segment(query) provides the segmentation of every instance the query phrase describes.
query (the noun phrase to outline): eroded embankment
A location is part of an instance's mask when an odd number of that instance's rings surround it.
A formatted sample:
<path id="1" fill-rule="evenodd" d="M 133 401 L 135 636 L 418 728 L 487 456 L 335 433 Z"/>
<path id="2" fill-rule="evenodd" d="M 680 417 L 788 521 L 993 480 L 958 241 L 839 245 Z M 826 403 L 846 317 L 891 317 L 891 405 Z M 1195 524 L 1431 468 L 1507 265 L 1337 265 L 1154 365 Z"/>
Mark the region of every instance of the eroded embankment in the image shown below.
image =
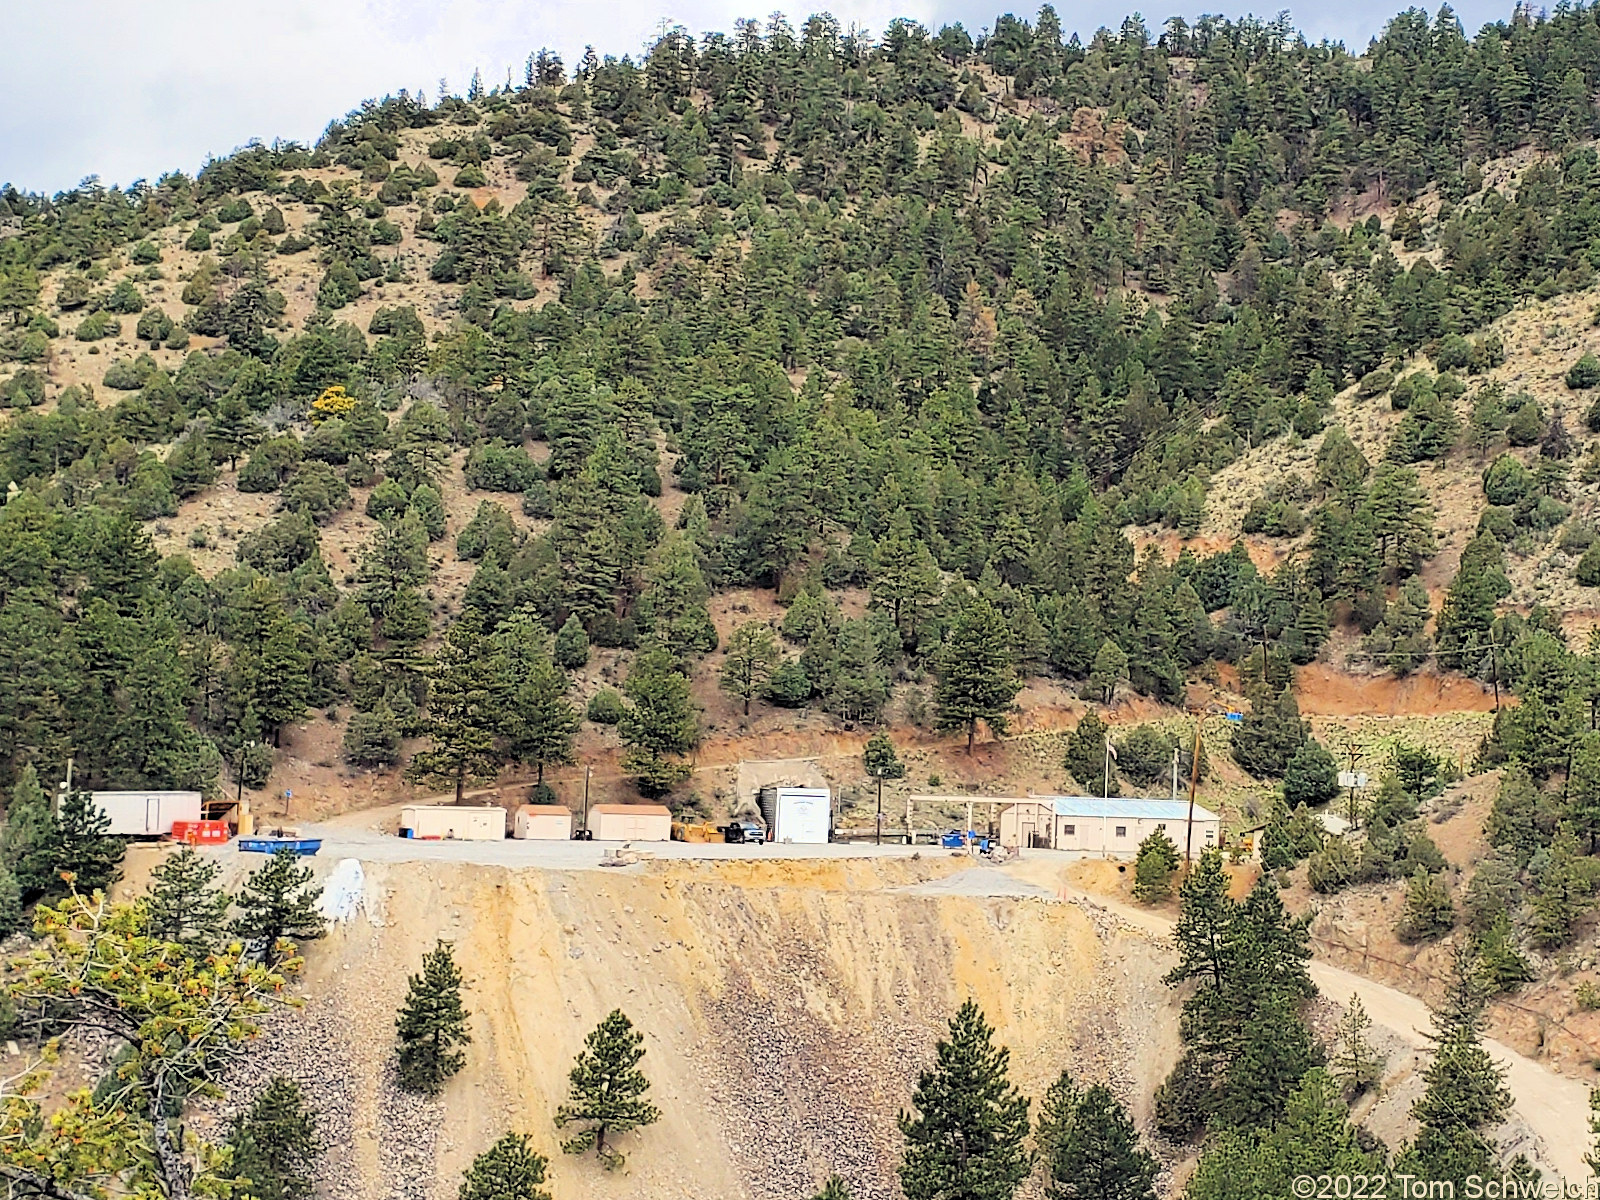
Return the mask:
<path id="1" fill-rule="evenodd" d="M 296 1075 L 324 1110 L 330 1147 L 323 1194 L 353 1200 L 453 1196 L 469 1159 L 508 1127 L 528 1131 L 552 1160 L 554 1200 L 793 1200 L 837 1170 L 862 1200 L 895 1196 L 896 1117 L 949 1014 L 968 996 L 978 999 L 1012 1052 L 1013 1077 L 1036 1097 L 1062 1068 L 1116 1085 L 1143 1121 L 1151 1091 L 1176 1054 L 1175 1012 L 1148 941 L 1095 921 L 1079 907 L 1033 897 L 987 897 L 916 886 L 947 874 L 947 863 L 650 863 L 618 872 L 517 870 L 472 865 L 366 864 L 362 912 L 308 951 L 304 1011 L 278 1019 L 243 1072 L 258 1082 L 274 1071 Z M 627 1138 L 628 1171 L 612 1175 L 559 1153 L 551 1118 L 584 1035 L 613 1007 L 621 1007 L 648 1036 L 647 1070 L 664 1117 L 658 1125 Z M 466 1067 L 436 1103 L 407 1098 L 392 1085 L 393 1021 L 410 973 L 437 937 L 451 941 L 468 980 L 473 1036 Z"/>

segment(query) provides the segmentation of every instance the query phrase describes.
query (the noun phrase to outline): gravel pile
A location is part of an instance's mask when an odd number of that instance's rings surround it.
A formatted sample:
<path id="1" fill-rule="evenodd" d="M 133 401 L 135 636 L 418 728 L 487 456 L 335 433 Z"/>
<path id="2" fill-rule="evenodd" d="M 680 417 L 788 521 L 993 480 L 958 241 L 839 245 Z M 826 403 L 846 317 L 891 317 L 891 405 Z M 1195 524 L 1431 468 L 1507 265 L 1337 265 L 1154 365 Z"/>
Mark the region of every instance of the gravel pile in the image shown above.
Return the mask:
<path id="1" fill-rule="evenodd" d="M 392 1059 L 393 1015 L 371 1004 L 353 1003 L 342 986 L 332 997 L 306 1001 L 304 1008 L 274 1010 L 261 1021 L 262 1031 L 221 1082 L 229 1099 L 201 1108 L 195 1123 L 204 1136 L 221 1140 L 233 1115 L 246 1109 L 276 1075 L 298 1083 L 309 1106 L 318 1113 L 318 1127 L 326 1149 L 318 1171 L 319 1195 L 327 1200 L 353 1200 L 363 1194 L 362 1181 L 371 1169 L 357 1159 L 361 1140 L 373 1127 L 381 1132 L 375 1148 L 378 1175 L 384 1182 L 387 1200 L 432 1200 L 437 1132 L 443 1119 L 443 1105 L 399 1088 Z M 362 1077 L 376 1073 L 376 1118 L 359 1112 Z"/>

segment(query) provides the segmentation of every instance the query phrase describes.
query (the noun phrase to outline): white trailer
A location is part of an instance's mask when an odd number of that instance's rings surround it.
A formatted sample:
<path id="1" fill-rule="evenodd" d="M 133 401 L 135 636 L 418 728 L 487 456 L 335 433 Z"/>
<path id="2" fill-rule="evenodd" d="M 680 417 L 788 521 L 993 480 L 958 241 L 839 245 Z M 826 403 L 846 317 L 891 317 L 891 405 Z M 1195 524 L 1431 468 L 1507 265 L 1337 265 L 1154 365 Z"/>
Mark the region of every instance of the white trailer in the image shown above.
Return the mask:
<path id="1" fill-rule="evenodd" d="M 833 826 L 830 789 L 773 785 L 762 788 L 759 793 L 759 805 L 771 841 L 801 844 L 828 844 Z"/>
<path id="2" fill-rule="evenodd" d="M 498 806 L 414 805 L 402 808 L 400 820 L 400 836 L 421 839 L 472 840 L 503 840 L 506 833 L 506 810 Z"/>
<path id="3" fill-rule="evenodd" d="M 139 838 L 169 836 L 176 821 L 200 821 L 202 817 L 202 794 L 196 791 L 95 791 L 90 794 L 94 807 L 110 818 L 110 835 Z"/>
<path id="4" fill-rule="evenodd" d="M 573 825 L 573 813 L 564 806 L 556 805 L 524 805 L 514 812 L 513 838 L 527 840 L 571 840 Z"/>

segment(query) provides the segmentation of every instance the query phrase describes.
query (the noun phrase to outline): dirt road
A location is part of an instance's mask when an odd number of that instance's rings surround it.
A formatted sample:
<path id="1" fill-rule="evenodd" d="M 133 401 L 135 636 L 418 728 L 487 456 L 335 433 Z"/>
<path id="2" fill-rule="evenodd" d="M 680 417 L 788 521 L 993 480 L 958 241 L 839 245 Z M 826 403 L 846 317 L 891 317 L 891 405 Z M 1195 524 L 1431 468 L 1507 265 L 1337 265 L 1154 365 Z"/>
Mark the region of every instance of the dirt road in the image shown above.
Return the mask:
<path id="1" fill-rule="evenodd" d="M 1590 1145 L 1588 1088 L 1581 1082 L 1560 1075 L 1490 1038 L 1483 1044 L 1494 1059 L 1507 1069 L 1506 1083 L 1515 1100 L 1516 1111 L 1540 1139 L 1543 1160 L 1567 1181 L 1587 1180 L 1591 1174 L 1583 1158 Z M 1333 966 L 1313 961 L 1308 969 L 1315 985 L 1332 1000 L 1343 1002 L 1357 995 L 1375 1024 L 1383 1026 L 1416 1048 L 1425 1046 L 1433 1023 L 1426 1005 L 1416 997 Z M 1161 915 L 1063 885 L 1060 896 L 1103 908 L 1137 927 L 1160 936 L 1170 936 L 1174 923 Z"/>

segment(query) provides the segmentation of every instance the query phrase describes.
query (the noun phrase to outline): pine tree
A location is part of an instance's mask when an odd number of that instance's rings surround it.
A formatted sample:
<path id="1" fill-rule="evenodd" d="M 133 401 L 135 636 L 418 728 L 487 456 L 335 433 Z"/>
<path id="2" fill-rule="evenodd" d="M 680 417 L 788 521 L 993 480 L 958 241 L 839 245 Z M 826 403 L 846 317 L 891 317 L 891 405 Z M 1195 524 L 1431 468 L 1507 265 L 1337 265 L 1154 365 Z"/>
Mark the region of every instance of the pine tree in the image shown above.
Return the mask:
<path id="1" fill-rule="evenodd" d="M 1534 880 L 1536 893 L 1531 904 L 1530 942 L 1539 948 L 1549 950 L 1560 946 L 1570 939 L 1576 919 L 1591 905 L 1595 876 L 1595 864 L 1581 854 L 1577 839 L 1568 827 L 1563 826 L 1557 832 L 1549 848 L 1544 868 Z"/>
<path id="2" fill-rule="evenodd" d="M 1461 939 L 1456 946 L 1446 999 L 1433 1013 L 1435 1030 L 1433 1058 L 1424 1074 L 1425 1090 L 1410 1110 L 1420 1127 L 1414 1142 L 1397 1156 L 1396 1169 L 1430 1180 L 1450 1181 L 1461 1189 L 1469 1175 L 1490 1176 L 1495 1165 L 1495 1145 L 1484 1133 L 1498 1125 L 1512 1105 L 1512 1097 L 1504 1085 L 1505 1069 L 1494 1062 L 1481 1043 L 1481 1021 L 1484 996 L 1470 939 Z"/>
<path id="3" fill-rule="evenodd" d="M 1164 831 L 1158 829 L 1145 838 L 1139 847 L 1136 859 L 1133 896 L 1146 903 L 1152 903 L 1169 898 L 1171 894 L 1171 881 L 1179 865 L 1178 849 Z"/>
<path id="4" fill-rule="evenodd" d="M 1080 1094 L 1064 1071 L 1048 1092 L 1036 1135 L 1045 1168 L 1045 1196 L 1050 1200 L 1154 1200 L 1153 1182 L 1158 1169 L 1154 1158 L 1139 1144 L 1138 1133 L 1123 1107 L 1107 1088 L 1096 1083 Z"/>
<path id="5" fill-rule="evenodd" d="M 192 954 L 202 958 L 220 944 L 227 930 L 227 914 L 233 898 L 214 883 L 222 869 L 221 862 L 202 858 L 191 845 L 183 845 L 152 871 L 146 894 L 149 933 L 155 938 L 181 945 Z"/>
<path id="6" fill-rule="evenodd" d="M 547 635 L 530 615 L 520 612 L 512 616 L 493 640 L 505 693 L 499 702 L 503 713 L 501 729 L 510 758 L 536 766 L 536 785 L 542 785 L 545 767 L 573 762 L 573 741 L 582 720 L 579 712 L 566 698 L 569 682 L 545 650 Z"/>
<path id="7" fill-rule="evenodd" d="M 474 1159 L 458 1191 L 458 1200 L 550 1200 L 550 1194 L 539 1186 L 546 1182 L 547 1159 L 533 1148 L 527 1134 L 507 1132 L 492 1146 Z"/>
<path id="8" fill-rule="evenodd" d="M 0 862 L 0 938 L 6 937 L 22 928 L 24 923 L 23 900 L 21 890 L 11 869 Z"/>
<path id="9" fill-rule="evenodd" d="M 1600 835 L 1600 732 L 1590 732 L 1578 738 L 1571 752 L 1571 763 L 1566 786 L 1566 818 L 1577 836 L 1586 841 L 1588 854 L 1594 854 Z"/>
<path id="10" fill-rule="evenodd" d="M 452 627 L 430 667 L 425 731 L 430 738 L 430 748 L 414 755 L 406 770 L 406 778 L 435 785 L 453 785 L 455 804 L 463 803 L 467 779 L 492 776 L 499 764 L 496 739 L 503 720 L 501 663 L 476 632 L 462 621 Z"/>
<path id="11" fill-rule="evenodd" d="M 255 946 L 259 959 L 271 968 L 294 952 L 294 945 L 285 939 L 314 939 L 323 936 L 327 924 L 317 908 L 323 888 L 312 883 L 312 868 L 301 865 L 293 849 L 281 848 L 274 852 L 265 864 L 250 875 L 236 901 L 240 912 L 231 925 L 232 932 Z"/>
<path id="12" fill-rule="evenodd" d="M 1518 950 L 1508 914 L 1503 908 L 1478 936 L 1478 967 L 1485 984 L 1493 994 L 1504 994 L 1535 978 L 1530 965 Z"/>
<path id="13" fill-rule="evenodd" d="M 1292 688 L 1285 688 L 1274 697 L 1258 690 L 1252 697 L 1250 709 L 1232 735 L 1231 753 L 1236 762 L 1247 771 L 1258 777 L 1281 777 L 1292 759 L 1310 737 L 1308 727 L 1301 719 Z"/>
<path id="14" fill-rule="evenodd" d="M 993 1043 L 993 1030 L 974 1001 L 968 999 L 951 1021 L 948 1039 L 937 1043 L 934 1066 L 921 1072 L 912 1100 L 914 1112 L 902 1112 L 897 1120 L 906 1143 L 899 1174 L 906 1200 L 1011 1200 L 1031 1168 L 1024 1142 L 1029 1132 L 1028 1100 L 1008 1080 L 1009 1050 Z"/>
<path id="15" fill-rule="evenodd" d="M 50 892 L 66 891 L 68 885 L 66 877 L 71 876 L 71 887 L 85 893 L 108 888 L 121 876 L 121 864 L 126 851 L 126 840 L 106 834 L 111 822 L 109 816 L 96 807 L 89 793 L 74 789 L 63 801 L 54 816 L 46 839 L 24 863 L 23 869 L 31 879 L 49 879 L 43 886 Z"/>
<path id="16" fill-rule="evenodd" d="M 1114 698 L 1116 688 L 1128 675 L 1129 662 L 1127 654 L 1113 641 L 1109 639 L 1102 642 L 1092 665 L 1085 690 L 1085 696 L 1104 704 L 1110 704 Z"/>
<path id="17" fill-rule="evenodd" d="M 1367 1035 L 1372 1025 L 1371 1019 L 1366 1013 L 1358 995 L 1353 994 L 1335 1030 L 1334 1047 L 1328 1066 L 1329 1073 L 1338 1081 L 1346 1096 L 1353 1099 L 1381 1081 L 1385 1061 L 1382 1055 L 1372 1047 Z"/>
<path id="18" fill-rule="evenodd" d="M 461 993 L 463 977 L 453 958 L 450 944 L 441 940 L 424 956 L 422 972 L 409 977 L 407 997 L 396 1020 L 399 1041 L 398 1070 L 400 1083 L 406 1090 L 430 1096 L 439 1095 L 446 1081 L 462 1069 L 466 1055 L 455 1047 L 472 1042 L 467 1026 L 470 1013 L 464 1006 Z"/>
<path id="19" fill-rule="evenodd" d="M 12 871 L 26 899 L 36 895 L 51 886 L 48 859 L 40 853 L 50 837 L 52 820 L 49 801 L 39 783 L 36 771 L 31 763 L 23 767 L 11 792 L 6 811 L 6 822 L 0 829 L 0 862 Z"/>
<path id="20" fill-rule="evenodd" d="M 553 648 L 553 659 L 564 670 L 572 671 L 580 669 L 587 664 L 590 652 L 590 643 L 582 625 L 575 615 L 570 615 L 557 633 Z"/>
<path id="21" fill-rule="evenodd" d="M 1301 805 L 1315 806 L 1327 803 L 1339 795 L 1337 764 L 1330 753 L 1315 738 L 1308 738 L 1286 765 L 1284 772 L 1283 791 L 1285 804 L 1291 808 Z"/>
<path id="22" fill-rule="evenodd" d="M 307 1200 L 314 1193 L 314 1171 L 324 1148 L 317 1127 L 318 1113 L 307 1107 L 298 1084 L 283 1077 L 274 1077 L 246 1111 L 235 1118 L 227 1142 L 233 1153 L 227 1177 L 247 1186 L 246 1191 L 255 1200 Z"/>
<path id="23" fill-rule="evenodd" d="M 1440 875 L 1429 871 L 1425 866 L 1418 865 L 1413 873 L 1408 887 L 1405 906 L 1396 927 L 1396 935 L 1401 941 L 1412 943 L 1430 940 L 1449 932 L 1455 925 L 1455 912 L 1449 891 Z"/>
<path id="24" fill-rule="evenodd" d="M 660 550 L 645 576 L 645 587 L 637 605 L 636 622 L 641 632 L 650 636 L 684 664 L 694 655 L 708 653 L 717 646 L 718 636 L 707 607 L 709 592 L 697 562 L 694 544 L 684 537 L 672 537 Z"/>
<path id="25" fill-rule="evenodd" d="M 737 626 L 730 635 L 720 675 L 720 685 L 724 691 L 742 701 L 744 715 L 749 716 L 751 698 L 762 691 L 781 660 L 781 655 L 771 628 L 766 623 L 752 620 Z"/>
<path id="26" fill-rule="evenodd" d="M 643 1033 L 636 1030 L 621 1009 L 614 1010 L 586 1037 L 584 1050 L 580 1052 L 569 1075 L 569 1100 L 558 1108 L 554 1121 L 559 1129 L 573 1123 L 580 1127 L 576 1135 L 562 1143 L 564 1153 L 580 1155 L 593 1148 L 600 1162 L 609 1170 L 621 1167 L 626 1157 L 606 1140 L 658 1121 L 661 1110 L 644 1098 L 651 1085 L 638 1066 L 645 1054 Z"/>
<path id="27" fill-rule="evenodd" d="M 641 794 L 662 796 L 689 774 L 689 767 L 677 759 L 692 748 L 698 736 L 698 715 L 692 700 L 690 682 L 666 648 L 652 645 L 637 653 L 623 687 L 631 704 L 618 726 L 625 750 L 623 769 L 636 777 Z"/>
<path id="28" fill-rule="evenodd" d="M 906 767 L 899 758 L 892 740 L 887 732 L 881 730 L 872 734 L 863 750 L 863 765 L 867 775 L 875 780 L 877 789 L 877 836 L 881 841 L 883 808 L 882 799 L 883 780 L 905 777 Z"/>
<path id="29" fill-rule="evenodd" d="M 812 1200 L 852 1200 L 851 1192 L 843 1179 L 836 1175 L 830 1177 Z"/>
<path id="30" fill-rule="evenodd" d="M 892 517 L 888 531 L 876 547 L 870 589 L 874 603 L 888 610 L 905 646 L 909 649 L 915 647 L 920 628 L 941 590 L 939 570 L 925 543 L 914 534 L 909 512 L 901 507 Z"/>
<path id="31" fill-rule="evenodd" d="M 828 689 L 827 704 L 828 710 L 846 721 L 878 721 L 889 696 L 889 684 L 879 664 L 879 644 L 868 621 L 853 620 L 842 623 L 836 641 L 836 664 L 832 686 Z"/>
<path id="32" fill-rule="evenodd" d="M 1003 736 L 1008 727 L 1008 717 L 1020 688 L 1009 630 L 1001 614 L 986 600 L 979 598 L 964 605 L 953 621 L 938 655 L 938 683 L 935 691 L 936 713 L 935 727 L 941 731 L 966 730 L 968 755 L 972 754 L 978 721 L 983 720 L 995 734 Z"/>
<path id="33" fill-rule="evenodd" d="M 1109 736 L 1109 728 L 1093 709 L 1085 713 L 1067 739 L 1063 766 L 1084 793 L 1097 796 L 1106 794 L 1108 781 L 1106 775 L 1106 742 Z M 1110 772 L 1109 782 L 1114 789 L 1118 780 L 1114 763 Z"/>

